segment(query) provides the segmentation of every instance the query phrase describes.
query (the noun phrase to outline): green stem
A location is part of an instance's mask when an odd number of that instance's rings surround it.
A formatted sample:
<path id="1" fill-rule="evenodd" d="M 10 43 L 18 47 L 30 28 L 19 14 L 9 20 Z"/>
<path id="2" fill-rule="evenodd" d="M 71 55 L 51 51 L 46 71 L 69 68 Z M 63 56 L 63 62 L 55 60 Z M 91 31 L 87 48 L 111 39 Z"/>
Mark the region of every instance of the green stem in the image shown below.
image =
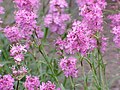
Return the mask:
<path id="1" fill-rule="evenodd" d="M 87 90 L 87 85 L 85 72 L 83 62 L 84 57 L 80 56 L 80 60 L 79 58 L 81 64 L 83 77 L 84 79 L 84 90 Z"/>
<path id="2" fill-rule="evenodd" d="M 98 72 L 99 84 L 101 87 L 101 62 L 102 60 L 100 58 L 100 50 L 98 46 Z"/>
<path id="3" fill-rule="evenodd" d="M 67 79 L 66 76 L 63 83 L 64 88 L 65 87 Z"/>
<path id="4" fill-rule="evenodd" d="M 19 79 L 17 82 L 16 90 L 19 90 Z"/>
<path id="5" fill-rule="evenodd" d="M 43 39 L 45 43 L 46 41 L 46 40 L 48 33 L 48 28 L 45 28 L 44 33 L 44 38 Z"/>
<path id="6" fill-rule="evenodd" d="M 98 63 L 97 61 L 98 67 L 98 74 L 99 84 L 101 87 L 101 89 L 99 90 L 106 89 L 106 85 L 105 81 L 106 83 L 105 78 L 106 80 L 105 73 L 105 66 L 102 58 L 101 47 L 101 43 L 99 39 L 100 38 L 96 38 L 97 40 L 97 44 L 98 46 L 97 51 L 97 55 Z"/>
<path id="7" fill-rule="evenodd" d="M 49 63 L 47 55 L 45 54 L 45 52 L 43 52 L 44 50 L 44 49 L 39 47 L 39 51 L 41 54 L 43 56 L 47 64 L 47 63 L 49 68 L 49 67 L 54 77 L 54 78 L 56 81 L 58 85 L 60 85 L 55 73 L 54 73 L 53 69 L 50 63 Z M 43 49 L 41 50 L 41 49 Z M 43 50 L 43 51 L 42 50 Z"/>
<path id="8" fill-rule="evenodd" d="M 83 62 L 81 61 L 82 73 L 83 73 L 84 83 L 84 90 L 87 90 L 87 85 L 85 72 Z"/>
<path id="9" fill-rule="evenodd" d="M 75 87 L 74 82 L 72 77 L 69 77 L 71 84 L 73 90 L 75 90 Z"/>
<path id="10" fill-rule="evenodd" d="M 69 2 L 69 13 L 71 13 L 71 10 L 73 1 L 71 0 Z"/>

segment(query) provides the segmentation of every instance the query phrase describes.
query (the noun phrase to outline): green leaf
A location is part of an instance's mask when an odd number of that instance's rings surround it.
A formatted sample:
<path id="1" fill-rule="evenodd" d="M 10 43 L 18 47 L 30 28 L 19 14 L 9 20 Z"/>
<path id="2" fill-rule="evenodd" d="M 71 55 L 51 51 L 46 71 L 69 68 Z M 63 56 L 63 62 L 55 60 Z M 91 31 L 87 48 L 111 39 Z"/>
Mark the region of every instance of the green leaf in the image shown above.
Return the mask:
<path id="1" fill-rule="evenodd" d="M 58 72 L 57 76 L 61 75 L 63 72 L 64 71 L 59 71 L 61 72 Z"/>
<path id="2" fill-rule="evenodd" d="M 45 28 L 44 32 L 44 36 L 43 40 L 45 41 L 47 37 L 48 33 L 48 28 Z"/>
<path id="3" fill-rule="evenodd" d="M 4 61 L 0 62 L 0 68 L 2 66 L 3 68 L 4 65 L 12 63 L 11 61 Z"/>
<path id="4" fill-rule="evenodd" d="M 60 86 L 62 90 L 66 90 L 65 89 L 63 85 L 62 83 L 61 86 Z"/>

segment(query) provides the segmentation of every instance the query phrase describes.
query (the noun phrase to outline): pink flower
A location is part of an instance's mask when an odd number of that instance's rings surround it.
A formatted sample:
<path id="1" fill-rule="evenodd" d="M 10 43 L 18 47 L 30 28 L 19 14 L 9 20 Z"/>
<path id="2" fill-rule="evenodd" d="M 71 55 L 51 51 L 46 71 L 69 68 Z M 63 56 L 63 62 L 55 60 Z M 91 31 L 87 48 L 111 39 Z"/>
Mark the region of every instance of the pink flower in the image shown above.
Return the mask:
<path id="1" fill-rule="evenodd" d="M 107 38 L 103 36 L 101 38 L 101 47 L 100 48 L 102 53 L 104 53 L 106 51 L 107 43 Z"/>
<path id="2" fill-rule="evenodd" d="M 64 50 L 65 48 L 65 43 L 66 45 L 65 40 L 63 40 L 59 37 L 56 41 L 55 43 L 57 50 Z"/>
<path id="3" fill-rule="evenodd" d="M 5 12 L 4 13 L 4 8 L 2 7 L 0 7 L 0 14 L 4 14 Z"/>
<path id="4" fill-rule="evenodd" d="M 87 6 L 91 5 L 95 4 L 93 5 L 98 4 L 99 6 L 99 8 L 105 8 L 105 7 L 107 4 L 105 0 L 76 0 L 77 4 L 81 7 L 85 6 L 83 5 L 89 5 Z"/>
<path id="5" fill-rule="evenodd" d="M 39 30 L 38 31 L 38 26 L 36 25 L 37 23 L 36 18 L 38 18 L 37 16 L 37 12 L 39 5 L 39 0 L 16 0 L 14 1 L 17 6 L 18 10 L 18 11 L 15 12 L 15 18 L 17 27 L 20 29 L 20 33 L 23 35 L 21 35 L 23 39 L 28 40 L 30 40 L 31 36 L 33 33 L 34 30 L 38 36 L 38 38 L 42 38 L 43 36 L 43 32 Z M 39 36 L 38 34 L 39 32 Z M 40 30 L 40 27 L 39 28 Z"/>
<path id="6" fill-rule="evenodd" d="M 35 13 L 24 10 L 21 10 L 17 11 L 15 18 L 17 26 L 20 28 L 20 32 L 21 32 L 23 38 L 25 39 L 29 39 L 31 35 L 32 35 L 34 30 L 36 26 L 36 22 L 37 23 L 35 19 L 37 17 Z"/>
<path id="7" fill-rule="evenodd" d="M 82 54 L 82 55 L 86 55 L 89 49 L 90 49 L 90 45 L 89 47 L 90 43 L 89 39 L 90 41 L 90 36 L 87 31 L 86 29 L 88 29 L 83 25 L 85 24 L 79 21 L 77 21 L 75 20 L 72 26 L 72 28 L 68 33 L 66 39 L 62 40 L 58 39 L 60 40 L 57 40 L 56 45 L 59 45 L 57 46 L 61 49 L 59 50 L 63 50 L 67 53 L 72 54 L 78 53 L 78 52 Z"/>
<path id="8" fill-rule="evenodd" d="M 86 26 L 88 29 L 89 30 L 90 30 L 95 33 L 97 31 L 102 31 L 103 29 L 102 25 L 103 21 L 103 13 L 102 12 L 105 7 L 107 4 L 105 1 L 106 0 L 77 0 L 77 2 L 79 6 L 81 13 L 80 11 L 80 15 L 83 17 L 83 21 L 86 22 Z"/>
<path id="9" fill-rule="evenodd" d="M 37 38 L 41 38 L 40 39 L 44 37 L 44 32 L 41 31 L 41 27 L 38 26 L 38 28 L 37 26 L 35 30 Z"/>
<path id="10" fill-rule="evenodd" d="M 14 88 L 13 89 L 14 83 L 14 79 L 10 76 L 12 75 L 5 75 L 2 77 L 0 77 L 0 90 L 13 90 Z"/>
<path id="11" fill-rule="evenodd" d="M 21 34 L 18 27 L 15 26 L 11 27 L 7 26 L 4 30 L 4 33 L 5 35 L 11 43 L 16 43 L 20 41 L 22 39 Z"/>
<path id="12" fill-rule="evenodd" d="M 39 88 L 40 84 L 39 78 L 35 76 L 26 76 L 26 80 L 24 84 L 24 87 L 28 90 L 37 90 Z"/>
<path id="13" fill-rule="evenodd" d="M 0 8 L 0 14 L 4 14 L 5 12 L 4 13 L 4 9 L 1 5 Z M 0 23 L 4 22 L 2 21 L 0 17 Z M 4 0 L 0 0 L 0 3 L 4 2 L 2 1 Z"/>
<path id="14" fill-rule="evenodd" d="M 87 34 L 85 30 L 84 26 L 81 22 L 77 21 L 76 20 L 73 24 L 72 29 L 68 34 L 66 39 L 66 43 L 65 48 L 67 52 L 71 54 L 75 54 L 75 53 L 79 52 L 83 55 L 85 55 L 86 54 L 88 49 L 89 49 L 89 36 L 87 36 Z"/>
<path id="15" fill-rule="evenodd" d="M 65 58 L 61 59 L 60 64 L 59 63 L 60 67 L 64 73 L 65 76 L 67 77 L 72 76 L 73 77 L 77 77 L 78 71 L 76 67 L 76 65 L 77 59 L 73 57 L 68 57 L 70 58 Z"/>
<path id="16" fill-rule="evenodd" d="M 66 27 L 67 23 L 66 25 L 67 21 L 71 20 L 70 19 L 70 15 L 69 14 L 65 14 L 64 11 L 64 9 L 68 6 L 66 1 L 64 0 L 51 0 L 50 2 L 50 6 L 49 13 L 45 16 L 44 20 L 45 26 L 49 28 L 51 32 L 56 32 L 58 34 L 63 34 L 65 31 Z"/>
<path id="17" fill-rule="evenodd" d="M 23 26 L 24 28 L 23 24 L 24 25 L 34 26 L 36 24 L 36 20 L 35 20 L 37 17 L 35 13 L 24 10 L 20 10 L 16 12 L 16 14 L 15 19 L 18 26 L 22 28 Z"/>
<path id="18" fill-rule="evenodd" d="M 120 13 L 119 13 L 117 14 L 116 14 L 108 16 L 108 17 L 111 21 L 112 32 L 114 35 L 113 41 L 114 41 L 116 46 L 119 48 L 120 48 Z"/>
<path id="19" fill-rule="evenodd" d="M 44 18 L 45 26 L 49 28 L 51 32 L 56 32 L 58 34 L 63 34 L 65 31 L 66 27 L 66 23 L 64 23 L 70 20 L 70 18 L 69 14 L 62 14 L 56 13 L 54 14 L 50 14 L 46 15 L 45 20 Z"/>
<path id="20" fill-rule="evenodd" d="M 16 66 L 12 67 L 12 72 L 14 76 L 15 76 L 17 80 L 21 79 L 22 77 L 19 76 L 25 76 L 27 73 L 27 69 L 23 66 L 20 67 L 20 69 L 15 68 L 15 67 Z"/>
<path id="21" fill-rule="evenodd" d="M 16 3 L 17 8 L 26 10 L 31 11 L 31 10 L 34 11 L 34 10 L 39 8 L 40 3 L 39 0 L 14 0 L 15 5 Z"/>
<path id="22" fill-rule="evenodd" d="M 113 41 L 114 41 L 116 46 L 119 48 L 120 48 L 120 26 L 116 26 L 118 27 L 114 27 L 112 32 L 114 35 Z"/>
<path id="23" fill-rule="evenodd" d="M 0 3 L 4 1 L 2 0 L 0 0 Z"/>
<path id="24" fill-rule="evenodd" d="M 80 21 L 75 20 L 72 25 L 72 29 L 68 32 L 67 36 L 64 40 L 60 39 L 60 38 L 56 40 L 56 44 L 55 44 L 58 50 L 64 50 L 66 53 L 71 54 L 79 53 L 84 56 L 88 54 L 87 53 L 91 52 L 92 51 L 96 48 L 98 47 L 97 44 L 97 40 L 94 36 L 96 33 L 92 31 L 91 32 L 92 28 L 89 30 L 88 26 L 87 28 L 86 25 L 87 23 L 84 21 L 80 22 Z M 102 38 L 103 34 L 100 38 L 101 44 L 101 50 L 102 52 L 105 51 L 105 46 L 106 48 L 107 44 L 105 41 L 107 40 L 103 37 Z"/>
<path id="25" fill-rule="evenodd" d="M 17 64 L 21 64 L 19 63 L 24 60 L 24 54 L 22 53 L 27 52 L 26 48 L 25 50 L 26 46 L 18 45 L 15 46 L 12 46 L 11 51 L 10 49 L 10 54 L 14 59 Z"/>
<path id="26" fill-rule="evenodd" d="M 49 12 L 52 13 L 53 12 L 64 11 L 64 9 L 68 7 L 68 2 L 67 4 L 66 0 L 51 0 L 50 3 L 50 8 Z"/>
<path id="27" fill-rule="evenodd" d="M 98 33 L 102 36 L 98 36 L 101 38 L 99 38 L 101 41 L 101 45 L 100 47 L 105 49 L 103 50 L 102 48 L 101 51 L 102 49 L 101 53 L 102 52 L 106 49 L 105 48 L 107 45 L 105 41 L 106 41 L 105 39 L 102 34 L 103 32 L 103 8 L 104 10 L 107 4 L 105 0 L 77 0 L 78 5 L 80 10 L 80 14 L 82 17 L 82 25 L 84 26 L 83 29 L 87 31 L 86 32 L 89 34 L 87 35 L 89 38 L 89 42 L 88 40 L 89 44 L 89 50 L 91 51 L 98 47 L 96 37 L 93 37 L 97 35 L 95 34 Z M 102 39 L 104 38 L 104 40 Z"/>
<path id="28" fill-rule="evenodd" d="M 55 90 L 56 87 L 55 84 L 54 84 L 49 81 L 45 83 L 43 81 L 41 86 L 40 84 L 40 90 Z"/>

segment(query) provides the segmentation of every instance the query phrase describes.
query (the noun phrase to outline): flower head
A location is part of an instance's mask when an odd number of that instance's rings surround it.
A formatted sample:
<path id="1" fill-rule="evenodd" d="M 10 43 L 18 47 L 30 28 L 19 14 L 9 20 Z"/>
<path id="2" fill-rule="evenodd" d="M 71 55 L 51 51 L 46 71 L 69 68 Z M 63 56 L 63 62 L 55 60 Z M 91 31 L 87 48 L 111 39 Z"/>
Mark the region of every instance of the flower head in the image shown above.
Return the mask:
<path id="1" fill-rule="evenodd" d="M 49 81 L 45 83 L 43 81 L 41 86 L 40 84 L 40 90 L 55 90 L 56 87 L 55 84 L 54 84 Z"/>
<path id="2" fill-rule="evenodd" d="M 15 26 L 11 27 L 8 26 L 4 29 L 4 33 L 7 38 L 11 43 L 15 43 L 20 42 L 18 41 L 22 39 L 21 34 L 19 28 Z"/>
<path id="3" fill-rule="evenodd" d="M 2 77 L 0 77 L 0 90 L 13 90 L 14 83 L 14 79 L 10 76 L 12 75 L 5 75 Z"/>
<path id="4" fill-rule="evenodd" d="M 12 46 L 11 50 L 10 51 L 10 55 L 14 58 L 15 62 L 19 64 L 20 62 L 24 60 L 24 52 L 27 52 L 26 47 L 27 46 L 17 45 L 16 46 Z"/>
<path id="5" fill-rule="evenodd" d="M 27 71 L 26 67 L 22 66 L 21 65 L 19 69 L 15 68 L 15 66 L 13 66 L 12 69 L 12 73 L 17 80 L 21 80 L 27 73 Z"/>
<path id="6" fill-rule="evenodd" d="M 4 14 L 5 12 L 4 13 L 4 9 L 1 5 L 0 8 L 0 14 Z M 4 22 L 2 21 L 0 17 L 0 23 Z M 4 0 L 0 0 L 0 3 L 4 2 L 2 1 Z"/>
<path id="7" fill-rule="evenodd" d="M 60 64 L 59 63 L 60 67 L 64 73 L 65 76 L 67 77 L 72 76 L 73 77 L 77 77 L 78 71 L 76 67 L 76 63 L 77 59 L 73 57 L 68 57 L 70 58 L 65 58 L 61 59 Z"/>
<path id="8" fill-rule="evenodd" d="M 44 18 L 45 26 L 49 28 L 51 32 L 56 32 L 58 34 L 63 34 L 65 31 L 66 27 L 66 23 L 64 23 L 70 20 L 70 18 L 69 14 L 62 14 L 56 13 L 54 14 L 50 14 L 46 15 L 45 20 Z"/>
<path id="9" fill-rule="evenodd" d="M 49 28 L 51 32 L 56 32 L 58 34 L 63 34 L 65 31 L 67 24 L 66 25 L 67 21 L 71 20 L 70 19 L 70 15 L 69 14 L 65 14 L 64 11 L 64 9 L 68 6 L 66 1 L 64 0 L 51 0 L 49 4 L 50 4 L 50 8 L 48 13 L 45 17 L 44 20 L 45 26 Z"/>
<path id="10" fill-rule="evenodd" d="M 68 7 L 68 5 L 66 1 L 67 0 L 51 0 L 50 3 L 50 12 L 49 10 L 50 13 L 54 12 L 58 12 L 61 11 L 59 12 L 64 11 L 64 9 Z"/>
<path id="11" fill-rule="evenodd" d="M 37 90 L 39 88 L 40 82 L 38 77 L 34 76 L 26 76 L 26 80 L 24 84 L 24 85 L 27 90 Z"/>
<path id="12" fill-rule="evenodd" d="M 21 32 L 23 38 L 25 39 L 29 39 L 33 32 L 36 27 L 36 23 L 37 23 L 35 19 L 37 18 L 35 17 L 37 17 L 35 13 L 27 11 L 28 10 L 18 10 L 16 13 L 15 19 L 16 21 L 17 26 L 20 28 L 20 32 Z"/>
<path id="13" fill-rule="evenodd" d="M 14 0 L 14 2 L 16 5 L 18 9 L 22 9 L 30 11 L 32 11 L 39 8 L 40 3 L 39 0 Z"/>
<path id="14" fill-rule="evenodd" d="M 116 14 L 108 16 L 108 17 L 111 21 L 112 32 L 114 35 L 113 41 L 114 41 L 116 46 L 119 48 L 120 48 L 120 13 L 119 13 L 117 14 Z"/>

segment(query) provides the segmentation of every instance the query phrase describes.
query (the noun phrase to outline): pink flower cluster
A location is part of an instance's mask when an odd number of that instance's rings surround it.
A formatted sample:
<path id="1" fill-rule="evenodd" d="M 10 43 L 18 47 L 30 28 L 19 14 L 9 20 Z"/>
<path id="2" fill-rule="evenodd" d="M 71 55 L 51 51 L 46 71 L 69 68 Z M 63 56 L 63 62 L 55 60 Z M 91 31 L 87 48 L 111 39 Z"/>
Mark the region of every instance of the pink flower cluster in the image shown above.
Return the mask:
<path id="1" fill-rule="evenodd" d="M 13 58 L 14 57 L 15 62 L 18 64 L 20 64 L 20 62 L 24 60 L 24 53 L 27 52 L 26 47 L 27 46 L 17 45 L 16 46 L 12 46 L 11 51 L 10 49 L 10 54 Z"/>
<path id="2" fill-rule="evenodd" d="M 20 10 L 18 11 L 17 11 L 15 19 L 16 21 L 16 23 L 21 30 L 21 33 L 24 39 L 29 39 L 33 32 L 36 26 L 36 22 L 37 23 L 35 19 L 37 17 L 35 13 L 34 12 L 30 12 L 25 10 Z"/>
<path id="3" fill-rule="evenodd" d="M 57 47 L 59 50 L 63 50 L 67 53 L 70 54 L 74 54 L 79 52 L 80 53 L 83 55 L 86 55 L 88 51 L 92 51 L 96 46 L 96 40 L 92 38 L 91 39 L 91 34 L 88 30 L 87 32 L 87 29 L 83 23 L 79 21 L 75 20 L 73 23 L 72 28 L 68 33 L 67 37 L 65 37 L 67 38 L 63 40 L 59 39 L 56 41 L 56 46 L 59 46 Z"/>
<path id="4" fill-rule="evenodd" d="M 65 14 L 64 11 L 64 9 L 68 7 L 68 5 L 66 1 L 64 0 L 51 0 L 50 3 L 50 7 L 49 12 L 44 19 L 45 26 L 49 28 L 51 32 L 56 32 L 58 34 L 63 34 L 65 32 L 66 26 L 66 22 L 70 20 L 70 15 L 69 14 Z"/>
<path id="5" fill-rule="evenodd" d="M 40 27 L 36 25 L 37 23 L 36 19 L 37 17 L 37 11 L 39 7 L 39 0 L 33 0 L 35 1 L 31 0 L 14 0 L 15 5 L 16 3 L 17 11 L 15 13 L 15 22 L 16 20 L 15 26 L 11 27 L 6 27 L 4 31 L 4 32 L 6 36 L 9 40 L 9 41 L 13 43 L 14 42 L 18 41 L 19 39 L 19 41 L 24 39 L 24 40 L 28 41 L 27 40 L 29 41 L 31 37 L 31 36 L 33 33 L 33 31 L 37 33 L 39 37 L 43 37 L 43 33 L 40 28 Z"/>
<path id="6" fill-rule="evenodd" d="M 84 25 L 81 25 L 83 24 L 79 21 L 74 21 L 73 26 L 72 24 L 72 29 L 68 34 L 66 39 L 66 43 L 65 47 L 66 51 L 70 53 L 70 54 L 74 54 L 78 52 L 79 52 L 83 55 L 85 55 L 86 54 L 88 49 L 89 49 L 89 38 L 84 27 Z"/>
<path id="7" fill-rule="evenodd" d="M 72 76 L 73 77 L 77 77 L 78 71 L 76 67 L 76 65 L 77 59 L 73 57 L 68 57 L 70 58 L 65 58 L 61 59 L 60 64 L 59 62 L 60 67 L 64 73 L 65 76 L 67 77 Z"/>
<path id="8" fill-rule="evenodd" d="M 7 26 L 4 30 L 5 35 L 11 43 L 16 43 L 20 41 L 21 39 L 22 38 L 18 27 L 15 26 L 11 27 Z"/>
<path id="9" fill-rule="evenodd" d="M 26 80 L 24 84 L 25 88 L 28 90 L 38 90 L 39 86 L 40 86 L 40 82 L 38 77 L 34 76 L 26 76 Z"/>
<path id="10" fill-rule="evenodd" d="M 13 89 L 14 83 L 14 79 L 10 76 L 12 75 L 4 75 L 2 78 L 0 75 L 0 90 L 13 90 L 14 88 Z"/>
<path id="11" fill-rule="evenodd" d="M 56 89 L 56 85 L 50 81 L 45 82 L 47 83 L 42 82 L 41 86 L 40 83 L 40 82 L 38 77 L 34 76 L 28 76 L 27 75 L 26 80 L 24 84 L 25 89 L 30 90 L 62 90 L 59 88 Z"/>
<path id="12" fill-rule="evenodd" d="M 114 39 L 113 40 L 118 48 L 120 48 L 120 12 L 119 14 L 111 15 L 107 17 L 111 20 L 112 33 L 114 34 Z"/>
<path id="13" fill-rule="evenodd" d="M 4 9 L 1 5 L 0 8 L 0 14 L 4 14 Z M 4 0 L 0 0 L 0 5 L 3 1 Z M 1 17 L 0 19 L 0 23 L 2 23 Z"/>
<path id="14" fill-rule="evenodd" d="M 103 31 L 103 17 L 102 12 L 105 7 L 106 3 L 105 0 L 79 0 L 77 1 L 80 9 L 81 10 L 80 15 L 82 16 L 82 20 L 81 22 L 76 20 L 74 21 L 72 25 L 72 29 L 68 32 L 66 39 L 63 40 L 59 39 L 56 41 L 56 46 L 57 44 L 59 48 L 57 49 L 63 50 L 68 53 L 70 54 L 74 54 L 78 52 L 82 54 L 80 55 L 85 55 L 89 52 L 93 50 L 98 47 L 99 47 L 98 44 L 96 37 L 95 37 L 98 32 L 99 32 L 101 36 L 99 37 L 100 41 L 101 42 L 99 42 L 101 46 L 100 46 L 102 51 L 100 52 L 104 52 L 107 45 L 106 41 L 108 40 L 102 35 Z"/>
<path id="15" fill-rule="evenodd" d="M 38 9 L 40 4 L 39 0 L 14 0 L 14 1 L 16 4 L 18 9 L 24 9 L 29 11 Z"/>
<path id="16" fill-rule="evenodd" d="M 41 27 L 39 26 L 34 28 L 36 29 L 36 32 L 35 33 L 38 39 L 39 38 L 40 39 L 44 37 L 44 32 L 41 31 Z"/>
<path id="17" fill-rule="evenodd" d="M 103 34 L 102 36 L 103 32 L 103 8 L 104 10 L 107 4 L 105 0 L 77 0 L 77 2 L 79 6 L 80 12 L 81 10 L 80 14 L 82 17 L 82 24 L 85 26 L 82 28 L 85 28 L 87 33 L 88 31 L 89 33 L 89 37 L 90 37 L 89 41 L 90 47 L 89 45 L 89 49 L 91 49 L 90 51 L 94 49 L 95 48 L 99 47 L 97 42 L 97 40 L 95 36 L 97 35 L 95 34 L 99 32 L 100 33 L 100 37 L 99 35 L 98 37 L 101 42 L 98 42 L 102 44 L 101 45 L 100 47 L 103 48 L 104 48 L 104 50 L 102 49 L 101 49 L 102 51 L 100 52 L 104 52 L 105 50 L 105 47 L 107 46 L 106 43 L 107 45 L 107 40 L 104 36 Z"/>
<path id="18" fill-rule="evenodd" d="M 103 54 L 106 50 L 107 44 L 107 42 L 108 38 L 107 38 L 103 36 L 99 39 L 101 40 L 101 44 L 100 49 Z"/>
<path id="19" fill-rule="evenodd" d="M 20 79 L 27 74 L 27 70 L 24 66 L 20 67 L 21 68 L 17 70 L 15 67 L 16 66 L 12 67 L 12 73 L 17 80 L 19 80 Z M 21 78 L 20 77 L 21 75 Z"/>
<path id="20" fill-rule="evenodd" d="M 29 47 L 30 46 L 29 43 L 31 40 L 31 35 L 35 33 L 35 34 L 37 38 L 38 40 L 38 38 L 42 38 L 44 34 L 41 30 L 40 26 L 37 26 L 37 21 L 35 20 L 39 17 L 37 17 L 37 12 L 39 8 L 40 3 L 39 0 L 14 0 L 15 6 L 16 6 L 15 17 L 15 25 L 10 27 L 11 26 L 7 26 L 4 30 L 4 33 L 5 35 L 11 43 L 12 45 L 12 47 L 10 51 L 10 55 L 14 58 L 15 62 L 21 67 L 17 68 L 13 67 L 12 70 L 13 74 L 17 80 L 21 79 L 21 77 L 25 76 L 27 72 L 27 69 L 23 66 L 21 66 L 21 63 L 24 59 L 24 55 L 27 51 L 27 50 Z M 27 76 L 26 82 L 24 84 L 26 89 L 30 90 L 34 90 L 36 87 L 36 90 L 39 86 L 40 85 L 39 78 L 35 77 Z M 4 90 L 2 89 L 0 89 L 0 90 Z M 10 88 L 9 90 L 11 90 Z"/>
<path id="21" fill-rule="evenodd" d="M 55 90 L 56 86 L 56 85 L 52 83 L 49 81 L 45 83 L 43 81 L 41 86 L 40 84 L 40 90 Z"/>
<path id="22" fill-rule="evenodd" d="M 33 33 L 34 30 L 36 33 L 36 29 L 37 29 L 37 33 L 38 31 L 40 35 L 38 36 L 42 35 L 41 37 L 43 37 L 43 32 L 42 32 L 40 28 L 38 28 L 39 27 L 35 24 L 37 24 L 36 20 L 37 16 L 37 12 L 39 8 L 40 3 L 39 0 L 33 0 L 35 1 L 31 0 L 14 0 L 15 3 L 17 8 L 18 8 L 18 11 L 14 13 L 16 14 L 15 18 L 17 26 L 20 28 L 21 34 L 24 39 L 29 40 L 31 36 Z M 38 30 L 39 29 L 39 31 Z"/>
<path id="23" fill-rule="evenodd" d="M 102 12 L 105 7 L 107 3 L 106 4 L 105 0 L 78 0 L 78 3 L 80 11 L 81 11 L 80 14 L 83 18 L 84 24 L 86 24 L 86 28 L 87 27 L 89 31 L 90 29 L 92 33 L 93 31 L 93 33 L 97 31 L 102 31 L 103 29 L 103 25 L 102 27 L 103 21 L 102 17 L 103 19 L 103 13 Z"/>
<path id="24" fill-rule="evenodd" d="M 37 11 L 39 7 L 40 3 L 39 0 L 14 0 L 14 2 L 16 6 L 17 11 L 15 13 L 15 25 L 11 27 L 9 26 L 8 26 L 4 29 L 4 33 L 5 35 L 12 44 L 14 44 L 11 50 L 10 51 L 11 55 L 15 60 L 16 63 L 20 63 L 23 59 L 24 61 L 24 56 L 23 52 L 26 52 L 25 48 L 28 49 L 29 47 L 29 45 L 28 45 L 30 41 L 31 36 L 33 33 L 34 32 L 37 37 L 38 38 L 42 38 L 44 34 L 43 33 L 41 30 L 40 26 L 37 26 L 37 20 L 36 22 L 37 15 Z M 27 44 L 25 45 L 27 46 L 23 45 L 23 46 L 20 44 L 22 41 L 22 44 Z M 19 46 L 18 44 L 19 43 Z"/>
<path id="25" fill-rule="evenodd" d="M 61 11 L 59 12 L 64 12 L 64 9 L 67 8 L 68 8 L 68 2 L 67 4 L 66 0 L 51 0 L 50 3 L 50 8 L 49 12 L 52 13 L 57 12 Z"/>

